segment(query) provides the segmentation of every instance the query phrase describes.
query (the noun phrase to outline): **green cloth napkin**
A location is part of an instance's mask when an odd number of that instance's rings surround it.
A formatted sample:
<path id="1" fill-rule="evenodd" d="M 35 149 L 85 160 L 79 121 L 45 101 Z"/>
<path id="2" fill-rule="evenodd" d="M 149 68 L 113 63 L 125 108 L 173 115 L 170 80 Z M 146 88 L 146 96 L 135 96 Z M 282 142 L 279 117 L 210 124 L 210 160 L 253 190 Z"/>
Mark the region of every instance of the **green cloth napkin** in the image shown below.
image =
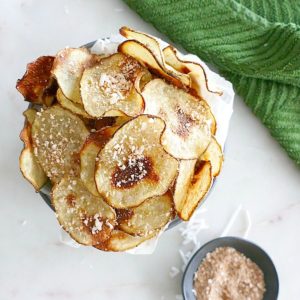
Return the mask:
<path id="1" fill-rule="evenodd" d="M 172 41 L 181 45 L 188 51 L 197 55 L 206 61 L 215 65 L 225 77 L 233 83 L 236 91 L 253 111 L 269 129 L 271 133 L 285 149 L 290 157 L 300 166 L 300 6 L 300 1 L 292 0 L 137 0 L 123 0 L 143 18 L 154 25 L 161 32 L 167 35 Z"/>

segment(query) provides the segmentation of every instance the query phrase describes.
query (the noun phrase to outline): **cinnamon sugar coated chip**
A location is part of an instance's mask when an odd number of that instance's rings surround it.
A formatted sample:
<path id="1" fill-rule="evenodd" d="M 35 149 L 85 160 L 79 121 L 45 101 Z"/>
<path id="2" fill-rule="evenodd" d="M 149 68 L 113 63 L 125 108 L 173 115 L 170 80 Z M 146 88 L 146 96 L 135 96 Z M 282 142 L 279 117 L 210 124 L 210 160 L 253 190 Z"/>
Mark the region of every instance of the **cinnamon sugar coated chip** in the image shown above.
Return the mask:
<path id="1" fill-rule="evenodd" d="M 200 265 L 194 277 L 194 288 L 197 300 L 262 300 L 265 290 L 264 274 L 260 268 L 251 260 L 238 251 L 231 247 L 219 247 L 212 252 L 207 254 L 205 258 Z"/>

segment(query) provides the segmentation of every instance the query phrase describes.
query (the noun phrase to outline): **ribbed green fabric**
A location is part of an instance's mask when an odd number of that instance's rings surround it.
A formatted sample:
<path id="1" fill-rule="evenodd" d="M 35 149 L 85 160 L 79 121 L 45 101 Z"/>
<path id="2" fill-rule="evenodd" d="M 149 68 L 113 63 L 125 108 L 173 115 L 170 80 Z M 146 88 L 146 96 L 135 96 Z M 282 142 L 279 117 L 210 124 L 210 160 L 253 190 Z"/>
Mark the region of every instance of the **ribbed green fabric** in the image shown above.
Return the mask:
<path id="1" fill-rule="evenodd" d="M 292 0 L 137 0 L 124 0 L 128 5 L 160 31 L 165 34 L 174 42 L 180 44 L 189 52 L 194 53 L 206 61 L 215 65 L 233 84 L 238 94 L 242 96 L 247 104 L 269 129 L 271 133 L 286 150 L 291 158 L 300 166 L 300 25 L 300 2 Z"/>

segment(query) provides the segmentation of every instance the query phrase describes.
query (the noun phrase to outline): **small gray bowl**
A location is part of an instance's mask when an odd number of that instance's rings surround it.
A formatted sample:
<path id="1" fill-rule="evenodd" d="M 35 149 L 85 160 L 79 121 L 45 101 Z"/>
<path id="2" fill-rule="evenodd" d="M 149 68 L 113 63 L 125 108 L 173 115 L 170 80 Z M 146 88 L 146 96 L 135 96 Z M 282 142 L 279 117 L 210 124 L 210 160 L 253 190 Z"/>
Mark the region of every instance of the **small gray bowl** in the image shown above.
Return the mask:
<path id="1" fill-rule="evenodd" d="M 194 275 L 198 269 L 199 266 L 208 253 L 213 251 L 219 247 L 230 247 L 234 248 L 249 258 L 258 265 L 263 272 L 265 281 L 266 289 L 263 300 L 276 300 L 278 296 L 279 288 L 279 282 L 277 272 L 273 263 L 271 259 L 265 251 L 261 248 L 255 244 L 244 239 L 239 238 L 235 237 L 222 237 L 210 241 L 201 247 L 193 256 L 190 260 L 187 266 L 183 275 L 182 284 L 182 291 L 184 300 L 196 300 L 196 297 L 193 292 L 194 279 Z"/>

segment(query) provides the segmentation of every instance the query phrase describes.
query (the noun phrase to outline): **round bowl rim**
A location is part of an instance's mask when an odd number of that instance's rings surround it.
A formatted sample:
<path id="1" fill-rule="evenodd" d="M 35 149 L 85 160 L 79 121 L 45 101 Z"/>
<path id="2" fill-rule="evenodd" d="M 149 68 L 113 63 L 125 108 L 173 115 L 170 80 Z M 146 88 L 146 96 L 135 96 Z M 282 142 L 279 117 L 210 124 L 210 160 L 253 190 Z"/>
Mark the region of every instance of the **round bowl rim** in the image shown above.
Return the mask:
<path id="1" fill-rule="evenodd" d="M 231 236 L 223 236 L 225 237 L 220 237 L 210 240 L 200 247 L 192 256 L 189 260 L 187 264 L 183 273 L 181 284 L 182 295 L 184 300 L 196 300 L 196 298 L 192 299 L 186 297 L 186 282 L 189 269 L 199 254 L 201 250 L 205 249 L 211 244 L 218 242 L 222 242 L 213 249 L 227 245 L 220 245 L 227 240 L 227 241 L 231 242 L 235 241 L 240 243 L 242 245 L 246 244 L 257 250 L 264 256 L 264 260 L 268 263 L 272 271 L 274 278 L 273 277 L 274 283 L 274 294 L 271 296 L 275 296 L 275 298 L 267 298 L 264 296 L 263 300 L 275 300 L 278 298 L 279 290 L 279 279 L 277 271 L 275 265 L 273 261 L 267 252 L 261 247 L 255 243 L 246 239 L 241 237 Z M 205 254 L 200 261 L 197 267 L 198 268 L 205 257 L 207 253 L 212 251 L 205 251 Z M 226 246 L 234 248 L 243 254 L 248 257 L 241 249 L 237 249 L 233 246 Z M 258 264 L 255 259 L 251 259 L 254 263 Z"/>

